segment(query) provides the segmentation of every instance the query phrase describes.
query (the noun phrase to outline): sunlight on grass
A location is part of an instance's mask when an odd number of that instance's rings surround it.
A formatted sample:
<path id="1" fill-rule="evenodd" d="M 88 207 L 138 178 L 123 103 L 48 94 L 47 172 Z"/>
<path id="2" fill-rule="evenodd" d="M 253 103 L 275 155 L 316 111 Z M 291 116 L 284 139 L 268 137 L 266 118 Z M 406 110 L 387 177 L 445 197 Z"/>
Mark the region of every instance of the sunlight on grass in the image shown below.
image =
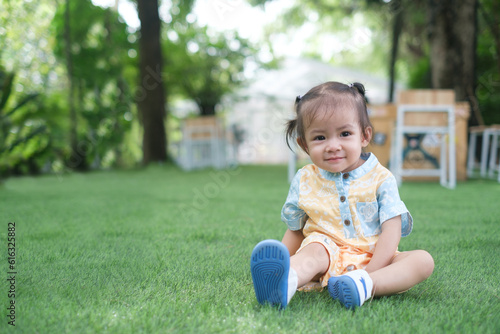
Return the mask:
<path id="1" fill-rule="evenodd" d="M 249 268 L 249 256 L 256 243 L 267 238 L 281 239 L 285 226 L 280 220 L 280 211 L 288 190 L 285 166 L 247 166 L 231 172 L 203 171 L 184 173 L 171 166 L 155 166 L 141 171 L 124 171 L 9 179 L 0 190 L 2 228 L 0 234 L 3 246 L 7 237 L 7 222 L 16 221 L 18 260 L 16 329 L 9 327 L 4 317 L 0 326 L 0 332 L 33 333 L 155 333 L 178 332 L 237 333 L 368 332 L 372 333 L 459 332 L 494 333 L 500 331 L 500 281 L 498 277 L 500 240 L 500 230 L 498 226 L 500 185 L 496 182 L 475 180 L 459 184 L 454 192 L 431 183 L 404 183 L 400 192 L 415 220 L 414 232 L 401 241 L 400 250 L 426 249 L 434 256 L 437 268 L 429 280 L 400 295 L 372 300 L 355 312 L 347 311 L 325 293 L 298 293 L 284 312 L 256 303 Z M 2 306 L 7 306 L 7 286 L 3 283 Z M 6 273 L 6 256 L 0 267 Z"/>

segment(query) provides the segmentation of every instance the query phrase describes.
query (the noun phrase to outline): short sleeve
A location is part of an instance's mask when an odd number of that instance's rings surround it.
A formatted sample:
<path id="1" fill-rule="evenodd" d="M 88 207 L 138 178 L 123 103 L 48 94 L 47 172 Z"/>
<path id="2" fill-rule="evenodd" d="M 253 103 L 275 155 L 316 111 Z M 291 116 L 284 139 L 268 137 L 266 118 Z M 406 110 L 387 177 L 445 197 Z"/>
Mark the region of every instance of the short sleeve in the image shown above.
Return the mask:
<path id="1" fill-rule="evenodd" d="M 287 225 L 290 230 L 294 231 L 299 230 L 303 228 L 306 220 L 307 220 L 307 216 L 304 210 L 299 207 L 299 197 L 300 181 L 302 173 L 302 170 L 299 170 L 294 177 L 291 183 L 290 189 L 285 203 L 282 209 L 281 214 L 281 220 Z"/>
<path id="2" fill-rule="evenodd" d="M 404 237 L 411 233 L 413 226 L 413 219 L 406 207 L 404 203 L 400 198 L 396 180 L 392 174 L 391 176 L 382 183 L 377 190 L 377 199 L 379 206 L 379 218 L 381 224 L 390 219 L 401 215 L 401 236 Z"/>

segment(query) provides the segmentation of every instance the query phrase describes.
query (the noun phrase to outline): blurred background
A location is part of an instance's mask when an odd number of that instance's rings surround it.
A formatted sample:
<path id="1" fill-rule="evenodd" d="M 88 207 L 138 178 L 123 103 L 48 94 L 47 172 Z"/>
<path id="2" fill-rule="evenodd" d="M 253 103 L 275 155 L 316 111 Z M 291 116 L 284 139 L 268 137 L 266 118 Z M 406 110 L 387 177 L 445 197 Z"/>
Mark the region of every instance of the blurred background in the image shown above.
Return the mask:
<path id="1" fill-rule="evenodd" d="M 370 105 L 394 104 L 399 91 L 409 89 L 452 89 L 457 101 L 467 102 L 470 114 L 466 127 L 500 123 L 500 2 L 496 0 L 427 1 L 393 0 L 136 0 L 3 0 L 0 4 L 0 177 L 117 168 L 130 168 L 155 162 L 173 162 L 186 169 L 210 166 L 220 167 L 244 163 L 286 163 L 289 156 L 283 133 L 284 122 L 292 116 L 295 96 L 304 94 L 314 85 L 330 80 L 348 83 L 359 81 L 365 85 Z M 217 157 L 218 164 L 192 162 L 206 154 Z M 192 143 L 213 143 L 215 138 L 222 146 L 197 149 Z"/>

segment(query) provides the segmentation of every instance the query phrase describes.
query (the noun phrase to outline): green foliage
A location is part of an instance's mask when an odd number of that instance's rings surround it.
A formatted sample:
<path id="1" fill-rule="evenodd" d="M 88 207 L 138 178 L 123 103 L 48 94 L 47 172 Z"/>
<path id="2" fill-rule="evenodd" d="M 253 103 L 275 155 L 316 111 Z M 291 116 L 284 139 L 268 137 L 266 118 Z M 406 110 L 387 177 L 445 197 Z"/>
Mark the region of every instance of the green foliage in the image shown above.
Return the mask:
<path id="1" fill-rule="evenodd" d="M 0 64 L 9 72 L 16 72 L 16 86 L 21 86 L 27 91 L 43 91 L 49 83 L 53 84 L 58 70 L 56 61 L 52 52 L 50 40 L 50 31 L 49 27 L 57 0 L 19 1 L 0 1 Z"/>
<path id="2" fill-rule="evenodd" d="M 204 171 L 185 173 L 173 167 L 152 166 L 145 170 L 45 176 L 34 179 L 28 177 L 8 179 L 0 192 L 0 221 L 5 222 L 0 232 L 0 239 L 7 240 L 7 222 L 15 221 L 17 258 L 16 295 L 17 320 L 15 329 L 7 326 L 7 318 L 0 322 L 0 333 L 315 333 L 496 333 L 500 330 L 500 279 L 498 273 L 500 258 L 496 255 L 500 242 L 498 225 L 500 185 L 495 181 L 476 180 L 460 183 L 453 192 L 434 183 L 404 183 L 399 191 L 414 219 L 414 231 L 400 242 L 400 250 L 425 249 L 434 256 L 436 267 L 430 278 L 403 294 L 371 300 L 354 312 L 346 309 L 324 292 L 297 293 L 285 311 L 259 305 L 254 295 L 249 265 L 251 251 L 258 242 L 266 238 L 281 239 L 286 228 L 278 217 L 288 190 L 286 166 L 247 166 L 231 171 Z M 2 273 L 9 272 L 5 259 L 0 266 Z M 9 301 L 6 293 L 0 298 L 6 309 Z M 47 304 L 55 308 L 47 312 Z"/>
<path id="3" fill-rule="evenodd" d="M 274 66 L 270 63 L 265 65 L 257 59 L 257 49 L 251 43 L 234 32 L 215 33 L 206 27 L 200 27 L 190 14 L 194 3 L 193 0 L 186 1 L 174 0 L 169 8 L 170 18 L 164 23 L 162 40 L 164 61 L 164 82 L 171 97 L 182 99 L 190 99 L 197 104 L 199 113 L 203 115 L 212 115 L 216 113 L 218 105 L 222 102 L 222 98 L 235 90 L 246 82 L 244 71 L 250 64 L 257 66 Z"/>
<path id="4" fill-rule="evenodd" d="M 42 0 L 38 1 L 0 1 L 0 86 L 3 87 L 1 96 L 0 119 L 1 126 L 0 133 L 0 176 L 16 174 L 36 173 L 49 170 L 67 143 L 66 123 L 64 121 L 64 99 L 57 95 L 57 80 L 60 70 L 51 49 L 49 25 L 54 12 L 55 3 L 51 0 Z"/>
<path id="5" fill-rule="evenodd" d="M 243 72 L 247 64 L 252 61 L 257 62 L 255 49 L 244 39 L 240 37 L 235 33 L 210 35 L 205 27 L 199 27 L 194 23 L 187 23 L 174 25 L 175 30 L 171 30 L 166 33 L 167 37 L 163 42 L 164 48 L 166 81 L 169 91 L 189 98 L 196 102 L 202 115 L 215 115 L 215 109 L 225 95 L 233 91 L 245 82 Z"/>
<path id="6" fill-rule="evenodd" d="M 291 6 L 268 29 L 269 36 L 277 32 L 287 34 L 299 28 L 307 27 L 308 34 L 306 39 L 300 41 L 290 40 L 291 43 L 299 43 L 305 46 L 304 56 L 318 58 L 325 62 L 354 68 L 381 75 L 388 73 L 388 59 L 390 22 L 392 11 L 389 4 L 378 2 L 362 0 L 357 1 L 329 0 L 316 1 L 312 0 L 305 1 L 293 1 Z M 251 2 L 255 5 L 261 5 L 271 1 L 258 0 Z"/>
<path id="7" fill-rule="evenodd" d="M 102 87 L 108 82 L 110 77 L 116 77 L 120 75 L 124 64 L 130 62 L 127 52 L 132 46 L 128 39 L 129 35 L 126 24 L 120 19 L 118 14 L 110 9 L 106 9 L 93 5 L 90 0 L 70 1 L 70 27 L 72 44 L 70 48 L 74 67 L 74 77 L 84 81 L 85 88 L 92 89 L 96 86 Z M 64 23 L 64 15 L 65 5 L 60 5 L 52 22 L 52 26 L 55 40 L 54 49 L 55 55 L 61 60 L 65 60 Z"/>
<path id="8" fill-rule="evenodd" d="M 132 108 L 133 100 L 130 86 L 134 87 L 136 69 L 129 71 L 126 67 L 136 67 L 136 61 L 129 56 L 129 52 L 136 54 L 135 47 L 131 41 L 135 41 L 135 37 L 128 32 L 127 26 L 115 11 L 94 6 L 90 0 L 70 2 L 70 33 L 71 42 L 70 49 L 73 67 L 73 74 L 72 81 L 77 90 L 78 138 L 79 154 L 81 158 L 93 163 L 93 167 L 100 167 L 106 156 L 113 157 L 105 165 L 121 165 L 120 156 L 123 146 L 125 135 L 130 128 L 133 115 L 136 111 Z M 61 3 L 53 19 L 52 24 L 54 38 L 54 53 L 60 62 L 66 62 L 66 46 L 64 36 L 65 31 L 64 18 L 65 5 Z M 71 168 L 71 161 L 67 164 Z"/>
<path id="9" fill-rule="evenodd" d="M 18 143 L 15 148 L 1 146 L 6 150 L 1 160 L 2 165 L 13 173 L 25 173 L 36 172 L 42 165 L 45 171 L 59 172 L 73 166 L 67 159 L 71 156 L 69 144 L 69 122 L 67 84 L 64 67 L 64 42 L 62 34 L 64 1 L 42 0 L 38 1 L 0 1 L 0 62 L 7 70 L 2 72 L 16 72 L 16 79 L 13 85 L 3 85 L 12 88 L 11 97 L 1 112 L 14 112 L 9 116 L 11 128 L 2 132 L 7 135 L 7 143 Z M 72 7 L 71 24 L 73 42 L 71 47 L 74 64 L 74 82 L 77 89 L 78 125 L 78 147 L 84 157 L 94 163 L 93 167 L 109 167 L 123 164 L 134 165 L 136 161 L 137 134 L 131 132 L 131 124 L 137 120 L 132 91 L 136 84 L 135 37 L 117 13 L 111 10 L 93 6 L 90 0 L 80 1 L 70 1 Z M 47 145 L 47 150 L 35 154 L 36 158 L 19 160 L 29 152 Z M 31 136 L 30 145 L 19 143 L 19 139 Z M 45 132 L 27 131 L 37 129 L 40 125 L 44 127 Z M 36 98 L 28 92 L 38 92 Z M 21 107 L 23 100 L 30 100 Z M 24 153 L 19 152 L 26 146 Z M 5 156 L 9 150 L 9 159 Z"/>
<path id="10" fill-rule="evenodd" d="M 185 23 L 187 18 L 188 14 L 190 14 L 193 8 L 195 1 L 196 0 L 171 0 L 171 5 L 170 9 L 171 21 L 173 23 L 177 22 L 181 23 Z"/>
<path id="11" fill-rule="evenodd" d="M 500 86 L 500 40 L 495 40 L 492 29 L 496 30 L 496 34 L 499 34 L 496 38 L 500 39 L 500 21 L 491 21 L 490 15 L 495 15 L 500 8 L 498 2 L 485 0 L 481 0 L 480 3 L 478 31 L 477 52 L 477 82 L 476 95 L 478 99 L 480 108 L 485 124 L 500 124 Z"/>
<path id="12" fill-rule="evenodd" d="M 428 58 L 421 58 L 415 62 L 411 69 L 408 80 L 408 88 L 417 89 L 428 89 L 432 86 L 430 80 L 431 80 L 430 76 L 431 72 L 430 67 L 430 62 Z"/>
<path id="13" fill-rule="evenodd" d="M 500 109 L 500 69 L 498 60 L 500 56 L 500 50 L 495 48 L 495 39 L 493 35 L 484 13 L 492 13 L 497 12 L 494 2 L 486 0 L 481 0 L 478 15 L 476 57 L 476 89 L 475 93 L 478 100 L 480 110 L 485 124 L 496 124 L 500 123 L 500 114 L 496 111 Z M 405 63 L 404 68 L 408 70 L 408 86 L 411 88 L 432 88 L 431 79 L 431 71 L 429 57 L 429 52 L 426 45 L 425 32 L 426 23 L 425 19 L 425 7 L 414 6 L 412 10 L 405 9 L 409 19 L 405 27 L 407 32 L 404 36 L 405 42 L 401 61 Z M 497 23 L 496 29 L 500 34 L 500 23 Z"/>
<path id="14" fill-rule="evenodd" d="M 339 65 L 350 66 L 385 75 L 388 71 L 390 47 L 390 30 L 395 14 L 403 12 L 404 22 L 400 37 L 398 59 L 396 65 L 397 79 L 406 83 L 409 88 L 432 88 L 428 35 L 428 10 L 429 2 L 402 0 L 398 1 L 366 0 L 351 1 L 337 0 L 324 0 L 318 1 L 309 0 L 305 1 L 296 1 L 273 26 L 272 31 L 290 31 L 290 27 L 295 27 L 314 22 L 317 33 L 308 40 L 309 49 L 304 53 L 308 56 L 322 59 Z M 500 82 L 500 22 L 494 19 L 494 13 L 498 13 L 499 9 L 498 1 L 480 0 L 479 5 L 476 57 L 477 83 L 476 95 L 478 99 L 480 110 L 486 124 L 500 123 Z M 326 48 L 322 38 L 326 35 L 335 35 L 336 41 L 340 46 L 330 58 L 322 53 Z M 363 35 L 356 37 L 356 29 L 365 26 L 371 35 L 364 35 L 371 42 L 367 45 L 363 45 Z M 273 0 L 252 0 L 251 4 L 262 6 Z M 497 34 L 496 40 L 493 31 Z"/>
<path id="15" fill-rule="evenodd" d="M 29 94 L 23 93 L 14 93 L 13 88 L 15 81 L 15 74 L 6 72 L 3 68 L 0 67 L 0 176 L 5 176 L 13 173 L 18 174 L 27 172 L 36 173 L 40 170 L 40 158 L 47 155 L 50 145 L 50 137 L 47 131 L 47 125 L 40 112 L 39 107 L 39 93 L 33 93 Z"/>

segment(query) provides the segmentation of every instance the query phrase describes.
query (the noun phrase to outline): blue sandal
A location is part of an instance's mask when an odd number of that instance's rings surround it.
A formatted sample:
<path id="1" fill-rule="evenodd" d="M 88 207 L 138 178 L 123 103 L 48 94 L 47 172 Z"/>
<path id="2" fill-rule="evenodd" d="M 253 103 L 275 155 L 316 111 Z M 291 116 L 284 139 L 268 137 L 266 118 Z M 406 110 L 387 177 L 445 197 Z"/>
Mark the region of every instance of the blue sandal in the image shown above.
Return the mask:
<path id="1" fill-rule="evenodd" d="M 338 299 L 345 307 L 349 309 L 353 309 L 360 306 L 360 298 L 356 284 L 352 278 L 347 276 L 338 276 L 336 277 L 331 277 L 328 282 L 328 290 L 330 294 L 333 299 Z"/>
<path id="2" fill-rule="evenodd" d="M 289 252 L 284 244 L 276 240 L 272 240 L 268 239 L 260 242 L 255 247 L 252 253 L 250 267 L 256 296 L 259 303 L 264 304 L 268 303 L 272 305 L 277 305 L 281 308 L 285 308 L 288 302 L 287 298 L 288 290 L 288 280 L 290 265 L 290 257 Z"/>

